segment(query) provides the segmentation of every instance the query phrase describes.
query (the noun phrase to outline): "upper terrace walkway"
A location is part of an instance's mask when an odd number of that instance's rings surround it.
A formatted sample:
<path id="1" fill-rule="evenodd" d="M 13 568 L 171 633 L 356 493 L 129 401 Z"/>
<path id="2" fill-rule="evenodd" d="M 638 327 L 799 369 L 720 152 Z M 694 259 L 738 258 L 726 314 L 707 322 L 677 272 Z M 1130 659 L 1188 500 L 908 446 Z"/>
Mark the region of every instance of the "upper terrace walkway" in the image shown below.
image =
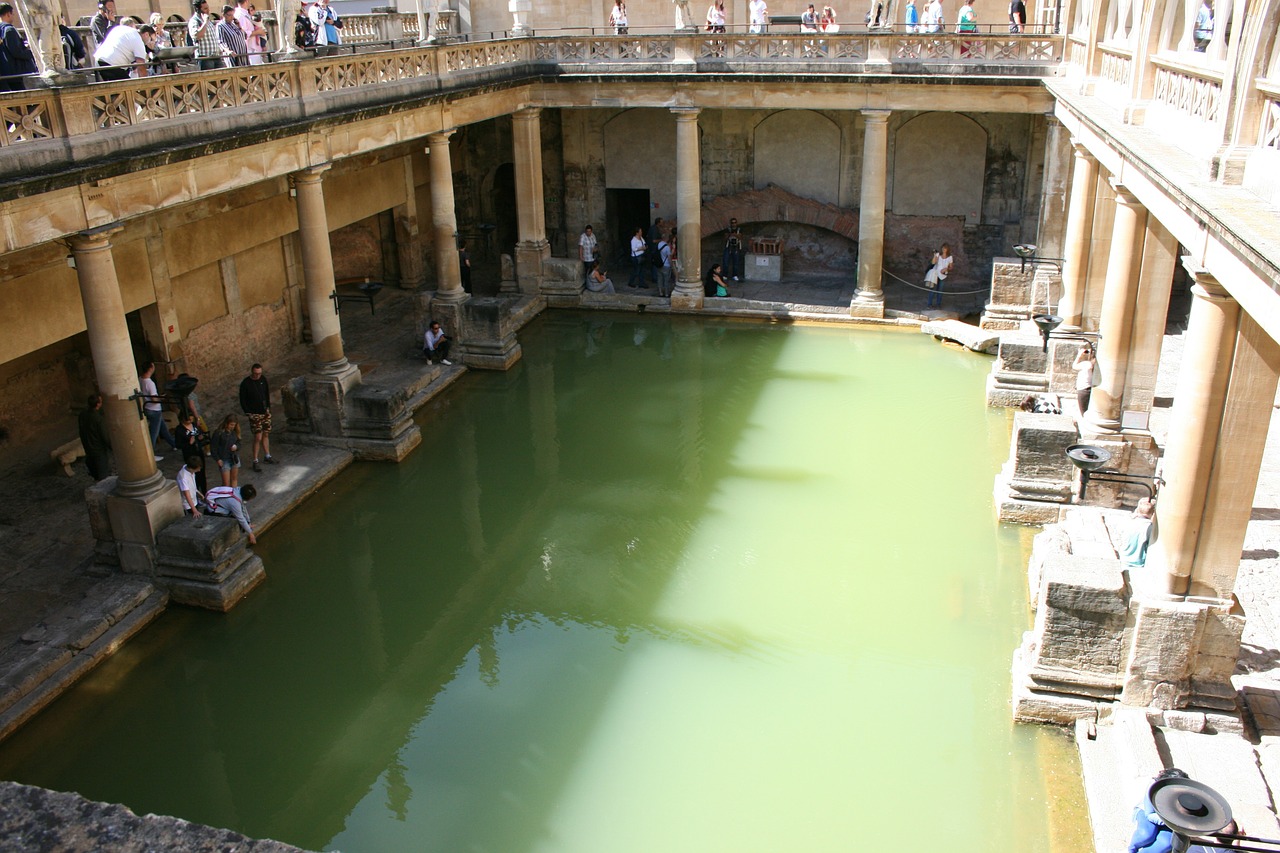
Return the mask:
<path id="1" fill-rule="evenodd" d="M 667 100 L 655 100 L 655 105 L 668 105 L 672 77 L 756 86 L 778 77 L 811 79 L 818 87 L 805 91 L 807 107 L 837 106 L 834 96 L 824 96 L 821 83 L 841 83 L 839 109 L 858 108 L 860 99 L 846 87 L 850 77 L 859 78 L 872 98 L 890 98 L 875 85 L 940 82 L 976 86 L 1020 84 L 1056 74 L 1064 56 L 1065 38 L 1057 35 L 856 33 L 850 34 L 661 34 L 645 35 L 548 35 L 399 48 L 376 44 L 347 55 L 71 86 L 33 89 L 0 95 L 0 148 L 14 167 L 5 168 L 3 195 L 13 194 L 12 184 L 97 159 L 118 159 L 122 150 L 166 144 L 208 145 L 213 134 L 279 132 L 283 125 L 383 106 L 401 108 L 464 92 L 567 78 L 606 81 L 642 75 L 665 86 Z M 904 92 L 898 99 L 915 97 L 922 108 L 969 109 L 974 106 L 963 92 L 950 92 L 945 100 Z M 759 100 L 724 102 L 716 91 L 689 90 L 690 106 L 760 106 Z M 581 103 L 562 88 L 539 100 L 543 106 L 600 106 L 598 94 L 589 92 Z M 1028 105 L 1011 98 L 1004 111 L 1042 112 L 1049 101 Z M 182 126 L 181 138 L 155 132 Z M 152 133 L 120 135 L 125 128 L 146 129 Z M 644 92 L 634 93 L 644 106 Z"/>

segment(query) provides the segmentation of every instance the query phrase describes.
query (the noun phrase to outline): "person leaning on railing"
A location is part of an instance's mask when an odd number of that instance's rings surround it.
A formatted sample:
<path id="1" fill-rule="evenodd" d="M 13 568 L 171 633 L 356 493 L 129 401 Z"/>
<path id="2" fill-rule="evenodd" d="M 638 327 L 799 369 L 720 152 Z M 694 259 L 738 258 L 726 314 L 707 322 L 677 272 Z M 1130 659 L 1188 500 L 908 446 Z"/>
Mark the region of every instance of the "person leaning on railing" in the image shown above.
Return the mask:
<path id="1" fill-rule="evenodd" d="M 218 23 L 217 32 L 218 42 L 227 67 L 248 66 L 248 55 L 247 42 L 243 32 L 234 19 L 234 7 L 228 5 L 223 7 L 223 19 Z"/>
<path id="2" fill-rule="evenodd" d="M 154 30 L 149 24 L 136 29 L 130 26 L 118 26 L 112 27 L 94 54 L 94 58 L 99 70 L 100 78 L 105 81 L 128 79 L 132 70 L 139 77 L 147 76 L 148 53 L 154 41 L 155 35 Z"/>

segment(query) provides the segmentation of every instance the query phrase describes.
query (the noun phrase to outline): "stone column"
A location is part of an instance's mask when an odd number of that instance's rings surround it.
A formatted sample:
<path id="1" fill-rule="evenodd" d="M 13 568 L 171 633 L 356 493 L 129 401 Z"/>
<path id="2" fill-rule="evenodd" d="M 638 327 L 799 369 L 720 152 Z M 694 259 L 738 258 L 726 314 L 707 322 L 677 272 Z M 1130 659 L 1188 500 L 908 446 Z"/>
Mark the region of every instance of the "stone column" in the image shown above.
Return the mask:
<path id="1" fill-rule="evenodd" d="M 335 375 L 345 372 L 350 366 L 345 356 L 341 333 L 340 319 L 333 297 L 335 286 L 331 248 L 322 182 L 329 165 L 325 164 L 295 173 L 294 178 L 306 301 L 310 323 L 314 372 L 324 375 Z"/>
<path id="2" fill-rule="evenodd" d="M 156 467 L 149 429 L 136 400 L 130 399 L 139 388 L 127 324 L 109 239 L 121 227 L 113 225 L 73 235 L 69 240 L 74 257 L 98 388 L 104 399 L 103 413 L 118 473 L 116 481 L 106 480 L 88 491 L 94 537 L 111 551 L 125 571 L 154 575 L 156 535 L 167 525 L 183 516 L 175 483 L 164 479 Z"/>
<path id="3" fill-rule="evenodd" d="M 140 388 L 109 238 L 122 226 L 108 226 L 72 236 L 70 241 L 74 257 L 98 388 L 104 399 L 103 411 L 119 476 L 118 493 L 123 494 L 147 494 L 156 488 L 162 478 L 157 469 L 147 421 L 140 416 L 138 404 L 129 398 Z"/>
<path id="4" fill-rule="evenodd" d="M 859 240 L 857 289 L 850 307 L 851 316 L 883 318 L 884 314 L 884 299 L 882 286 L 887 164 L 888 120 L 891 112 L 887 110 L 862 110 L 864 121 L 864 139 L 859 217 Z"/>
<path id="5" fill-rule="evenodd" d="M 520 109 L 512 115 L 514 167 L 517 205 L 518 239 L 516 247 L 516 279 L 521 293 L 535 294 L 539 291 L 542 278 L 542 265 L 550 255 L 550 247 L 546 237 L 540 121 L 541 108 Z"/>
<path id="6" fill-rule="evenodd" d="M 449 140 L 455 131 L 453 129 L 428 135 L 429 170 L 435 257 L 437 278 L 437 291 L 434 302 L 458 305 L 468 298 L 461 285 L 460 270 L 457 247 L 457 227 Z M 457 333 L 456 327 L 448 331 Z"/>
<path id="7" fill-rule="evenodd" d="M 400 285 L 401 289 L 418 290 L 425 282 L 424 250 L 419 224 L 415 179 L 412 155 L 406 155 L 403 159 L 405 203 L 393 208 L 396 244 L 400 270 Z"/>
<path id="8" fill-rule="evenodd" d="M 1087 416 L 1090 425 L 1103 432 L 1115 433 L 1120 431 L 1125 383 L 1128 368 L 1139 279 L 1148 212 L 1127 189 L 1113 180 L 1112 184 L 1116 191 L 1116 211 L 1103 300 L 1097 368 L 1100 372 L 1100 380 L 1092 394 Z"/>
<path id="9" fill-rule="evenodd" d="M 1171 596 L 1187 596 L 1198 543 L 1203 528 L 1208 492 L 1234 354 L 1241 307 L 1206 270 L 1193 267 L 1184 260 L 1195 282 L 1183 356 L 1170 424 L 1162 474 L 1166 484 L 1159 494 L 1153 540 L 1144 575 L 1152 580 L 1156 592 Z"/>
<path id="10" fill-rule="evenodd" d="M 701 265 L 701 207 L 700 154 L 698 130 L 699 108 L 683 108 L 671 108 L 676 117 L 676 185 L 678 232 L 678 258 L 681 269 L 671 297 L 672 308 L 701 309 L 704 301 Z"/>
<path id="11" fill-rule="evenodd" d="M 1057 313 L 1063 318 L 1063 330 L 1081 330 L 1084 290 L 1088 272 L 1089 250 L 1095 200 L 1095 189 L 1098 172 L 1098 161 L 1080 144 L 1072 138 L 1073 158 L 1074 162 L 1063 252 L 1062 294 Z"/>
<path id="12" fill-rule="evenodd" d="M 1064 243 L 1068 209 L 1068 183 L 1073 165 L 1072 149 L 1068 132 L 1052 114 L 1045 117 L 1046 131 L 1043 182 L 1039 217 L 1036 236 L 1037 254 L 1042 257 L 1063 258 Z"/>

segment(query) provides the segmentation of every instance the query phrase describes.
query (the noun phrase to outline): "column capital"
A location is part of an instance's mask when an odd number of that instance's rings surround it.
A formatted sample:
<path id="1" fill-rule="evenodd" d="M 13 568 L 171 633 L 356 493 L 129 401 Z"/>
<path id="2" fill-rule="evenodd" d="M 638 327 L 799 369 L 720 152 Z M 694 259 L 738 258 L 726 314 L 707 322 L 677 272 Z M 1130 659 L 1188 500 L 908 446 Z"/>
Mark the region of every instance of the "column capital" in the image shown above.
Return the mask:
<path id="1" fill-rule="evenodd" d="M 531 121 L 539 117 L 543 109 L 543 107 L 531 106 L 518 109 L 512 113 L 513 120 Z"/>
<path id="2" fill-rule="evenodd" d="M 1190 256 L 1183 256 L 1181 260 L 1183 266 L 1193 281 L 1193 285 L 1191 289 L 1193 296 L 1210 301 L 1222 302 L 1234 301 L 1234 298 L 1212 273 L 1198 263 Z"/>
<path id="3" fill-rule="evenodd" d="M 69 245 L 74 252 L 96 251 L 111 248 L 110 237 L 124 229 L 123 223 L 110 223 L 70 235 L 67 238 Z"/>
<path id="4" fill-rule="evenodd" d="M 310 183 L 317 183 L 322 181 L 324 174 L 331 169 L 331 163 L 326 163 L 308 167 L 293 173 L 291 176 L 295 182 Z"/>
<path id="5" fill-rule="evenodd" d="M 1076 137 L 1071 137 L 1069 141 L 1073 151 L 1073 155 L 1077 158 L 1097 163 L 1097 159 L 1081 141 Z"/>
<path id="6" fill-rule="evenodd" d="M 679 107 L 672 107 L 668 109 L 676 116 L 677 121 L 695 121 L 698 117 L 701 111 L 701 107 L 694 107 L 683 106 Z"/>
<path id="7" fill-rule="evenodd" d="M 887 122 L 892 113 L 892 110 L 884 109 L 862 109 L 860 111 L 867 123 L 883 123 Z"/>
<path id="8" fill-rule="evenodd" d="M 1120 180 L 1113 176 L 1107 180 L 1116 194 L 1116 203 L 1134 207 L 1141 207 L 1145 208 L 1132 191 Z"/>
<path id="9" fill-rule="evenodd" d="M 431 146 L 448 146 L 450 138 L 456 131 L 456 128 L 449 129 L 427 134 L 428 146 L 428 151 Z"/>

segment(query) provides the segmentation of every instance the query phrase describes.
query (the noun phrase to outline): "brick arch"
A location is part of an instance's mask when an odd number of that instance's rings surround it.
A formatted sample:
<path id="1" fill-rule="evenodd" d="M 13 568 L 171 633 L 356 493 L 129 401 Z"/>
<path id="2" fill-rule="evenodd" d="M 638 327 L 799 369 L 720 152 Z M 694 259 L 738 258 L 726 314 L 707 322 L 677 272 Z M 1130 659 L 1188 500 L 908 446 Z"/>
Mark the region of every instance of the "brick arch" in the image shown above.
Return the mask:
<path id="1" fill-rule="evenodd" d="M 701 236 L 705 238 L 726 229 L 731 218 L 736 218 L 740 225 L 756 222 L 786 222 L 806 224 L 833 232 L 845 237 L 856 244 L 858 240 L 858 212 L 793 194 L 773 184 L 763 189 L 746 191 L 732 195 L 719 197 L 703 205 L 701 212 Z"/>

